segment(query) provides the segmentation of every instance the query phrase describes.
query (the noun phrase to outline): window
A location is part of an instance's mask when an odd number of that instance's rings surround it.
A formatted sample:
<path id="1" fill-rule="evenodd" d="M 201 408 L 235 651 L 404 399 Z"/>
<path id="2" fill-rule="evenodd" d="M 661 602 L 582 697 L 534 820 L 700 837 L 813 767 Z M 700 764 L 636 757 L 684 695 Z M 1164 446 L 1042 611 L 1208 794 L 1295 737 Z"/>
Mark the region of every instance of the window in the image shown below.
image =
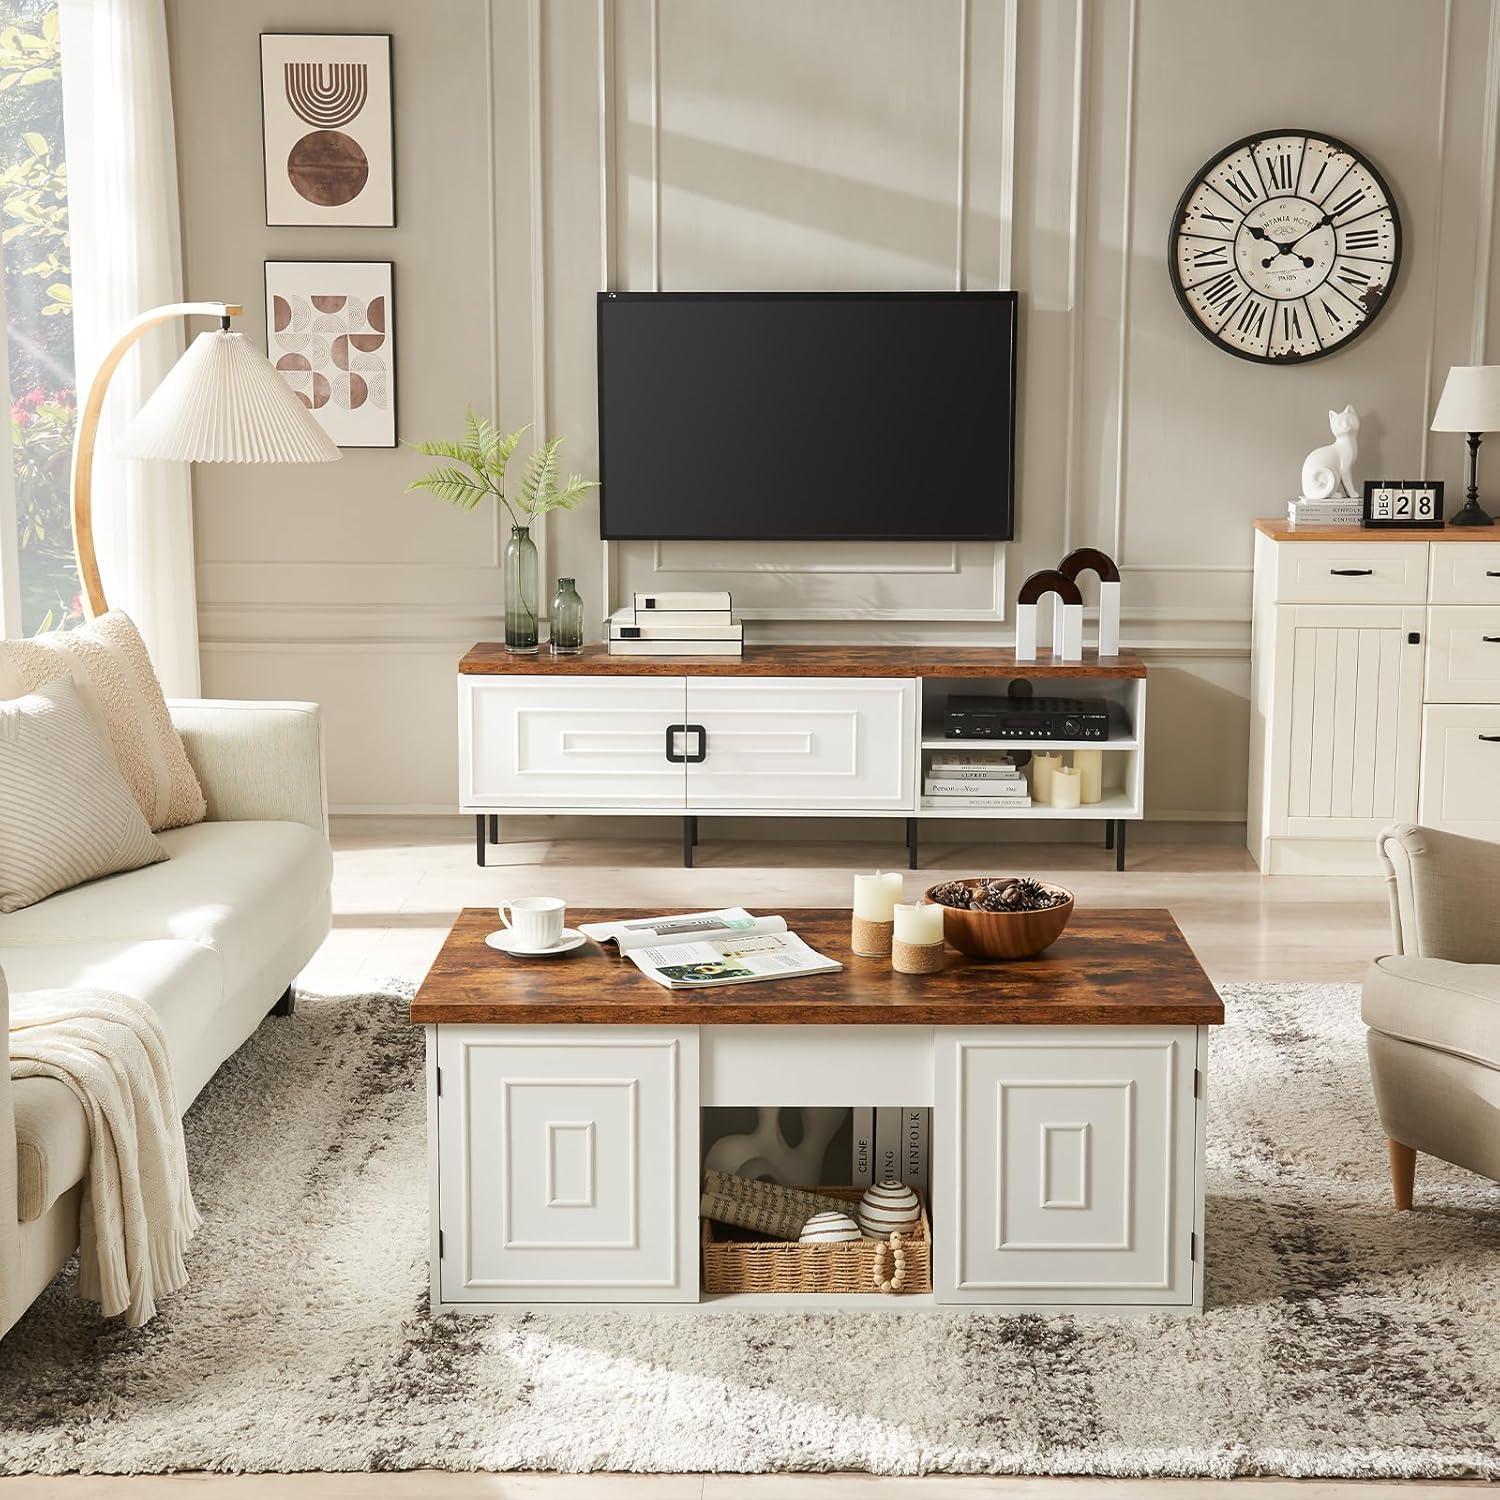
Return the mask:
<path id="1" fill-rule="evenodd" d="M 16 561 L 21 605 L 12 622 L 26 635 L 77 624 L 82 616 L 70 521 L 70 469 L 76 413 L 69 236 L 59 16 L 56 0 L 0 0 L 0 227 L 10 423 L 10 457 L 14 480 Z"/>

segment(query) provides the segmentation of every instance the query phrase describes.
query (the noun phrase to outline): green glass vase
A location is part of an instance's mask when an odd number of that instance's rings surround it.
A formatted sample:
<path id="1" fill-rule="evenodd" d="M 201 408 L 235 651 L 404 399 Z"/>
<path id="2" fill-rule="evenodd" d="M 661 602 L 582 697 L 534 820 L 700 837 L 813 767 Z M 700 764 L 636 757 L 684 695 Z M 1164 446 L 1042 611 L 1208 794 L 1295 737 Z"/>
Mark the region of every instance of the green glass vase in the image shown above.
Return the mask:
<path id="1" fill-rule="evenodd" d="M 530 536 L 528 526 L 513 526 L 504 553 L 505 615 L 505 645 L 508 652 L 534 655 L 539 649 L 539 623 L 538 616 L 539 570 L 537 549 Z"/>
<path id="2" fill-rule="evenodd" d="M 560 576 L 550 612 L 550 635 L 551 649 L 554 654 L 577 654 L 582 651 L 584 630 L 584 614 L 582 601 L 576 590 L 574 578 Z"/>

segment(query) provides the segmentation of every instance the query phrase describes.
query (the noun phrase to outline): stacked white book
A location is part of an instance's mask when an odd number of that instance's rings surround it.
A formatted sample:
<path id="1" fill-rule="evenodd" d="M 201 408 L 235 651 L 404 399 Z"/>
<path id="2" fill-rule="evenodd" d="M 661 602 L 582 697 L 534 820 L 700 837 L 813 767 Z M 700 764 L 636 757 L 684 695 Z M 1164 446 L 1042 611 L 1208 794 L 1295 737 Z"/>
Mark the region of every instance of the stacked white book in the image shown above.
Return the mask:
<path id="1" fill-rule="evenodd" d="M 635 592 L 631 603 L 615 611 L 608 619 L 607 645 L 611 654 L 646 656 L 706 655 L 737 656 L 743 654 L 743 626 L 733 615 L 731 597 L 727 591 L 680 591 L 656 593 Z"/>
<path id="2" fill-rule="evenodd" d="M 1334 526 L 1359 526 L 1362 522 L 1362 503 L 1359 499 L 1340 496 L 1333 496 L 1321 500 L 1293 499 L 1288 502 L 1288 519 L 1290 528 Z"/>
<path id="3" fill-rule="evenodd" d="M 943 799 L 945 803 L 981 808 L 1025 808 L 1031 805 L 1028 784 L 1013 752 L 973 750 L 935 751 L 929 758 L 924 783 L 924 796 Z"/>

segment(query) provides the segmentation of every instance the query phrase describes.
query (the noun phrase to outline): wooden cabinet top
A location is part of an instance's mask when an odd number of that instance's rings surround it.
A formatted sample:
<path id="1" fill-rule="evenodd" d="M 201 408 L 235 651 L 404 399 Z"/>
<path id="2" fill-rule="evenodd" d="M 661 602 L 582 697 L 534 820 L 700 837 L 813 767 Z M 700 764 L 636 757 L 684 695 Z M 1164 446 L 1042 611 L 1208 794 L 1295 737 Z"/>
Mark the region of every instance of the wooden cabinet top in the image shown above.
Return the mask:
<path id="1" fill-rule="evenodd" d="M 1493 528 L 1445 525 L 1431 528 L 1366 528 L 1359 526 L 1289 527 L 1285 520 L 1273 517 L 1256 519 L 1253 526 L 1260 533 L 1278 542 L 1394 543 L 1399 542 L 1488 542 L 1500 544 L 1500 529 Z"/>
<path id="2" fill-rule="evenodd" d="M 1144 660 L 1129 652 L 1101 659 L 1093 648 L 1086 648 L 1081 662 L 1053 662 L 1050 651 L 1039 651 L 1038 661 L 1017 662 L 1012 647 L 812 645 L 748 645 L 741 656 L 628 656 L 611 654 L 603 644 L 590 644 L 575 656 L 555 656 L 544 650 L 535 655 L 509 654 L 501 643 L 477 643 L 460 661 L 459 672 L 468 675 L 632 675 L 661 676 L 941 678 L 945 677 L 1088 678 L 1140 679 L 1147 675 Z"/>
<path id="3" fill-rule="evenodd" d="M 574 1024 L 699 1025 L 724 1024 L 1097 1025 L 1195 1025 L 1223 1023 L 1223 1004 L 1169 912 L 1159 909 L 1116 909 L 1077 913 L 1059 941 L 1034 960 L 980 964 L 949 950 L 946 969 L 932 976 L 896 974 L 888 961 L 851 954 L 849 909 L 785 909 L 787 924 L 816 950 L 844 964 L 838 972 L 693 991 L 669 991 L 643 976 L 633 963 L 591 943 L 563 957 L 516 960 L 486 947 L 484 936 L 499 926 L 494 908 L 466 908 L 461 913 L 410 1007 L 411 1021 L 420 1024 Z M 569 910 L 569 925 L 651 916 L 640 910 Z"/>

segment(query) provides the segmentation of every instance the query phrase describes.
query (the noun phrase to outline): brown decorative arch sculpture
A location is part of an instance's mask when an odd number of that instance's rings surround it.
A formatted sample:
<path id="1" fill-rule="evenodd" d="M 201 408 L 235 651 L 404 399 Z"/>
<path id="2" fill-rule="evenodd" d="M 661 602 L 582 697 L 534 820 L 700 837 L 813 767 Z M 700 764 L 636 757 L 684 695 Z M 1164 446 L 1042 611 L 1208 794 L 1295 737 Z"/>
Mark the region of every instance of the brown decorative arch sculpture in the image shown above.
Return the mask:
<path id="1" fill-rule="evenodd" d="M 1075 581 L 1081 573 L 1093 571 L 1099 578 L 1098 655 L 1102 657 L 1119 655 L 1121 575 L 1118 566 L 1109 556 L 1096 548 L 1082 547 L 1070 552 L 1058 566 L 1058 572 Z M 1061 611 L 1054 625 L 1054 646 L 1056 650 Z"/>
<path id="2" fill-rule="evenodd" d="M 1037 646 L 1037 607 L 1042 598 L 1052 593 L 1058 599 L 1054 609 L 1054 657 L 1061 661 L 1077 661 L 1082 659 L 1082 596 L 1076 581 L 1058 569 L 1046 569 L 1034 573 L 1025 580 L 1017 594 L 1016 660 L 1035 661 Z"/>

